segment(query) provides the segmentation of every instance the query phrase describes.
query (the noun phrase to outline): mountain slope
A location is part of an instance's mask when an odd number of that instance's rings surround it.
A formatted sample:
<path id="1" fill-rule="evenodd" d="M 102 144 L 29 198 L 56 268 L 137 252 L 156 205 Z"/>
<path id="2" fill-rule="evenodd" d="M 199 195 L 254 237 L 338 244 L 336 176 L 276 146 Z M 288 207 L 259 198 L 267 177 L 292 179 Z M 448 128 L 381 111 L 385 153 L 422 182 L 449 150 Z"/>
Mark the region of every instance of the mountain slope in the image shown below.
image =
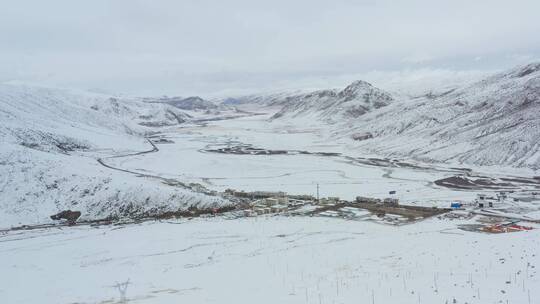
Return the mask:
<path id="1" fill-rule="evenodd" d="M 389 106 L 368 114 L 352 123 L 342 125 L 339 130 L 334 132 L 334 136 L 347 136 L 369 133 L 374 137 L 353 144 L 355 146 L 381 155 L 394 156 L 406 156 L 431 161 L 447 161 L 480 165 L 507 165 L 540 169 L 540 62 L 517 68 L 495 75 L 484 80 L 440 96 L 427 96 L 407 101 L 396 102 Z"/>
<path id="2" fill-rule="evenodd" d="M 82 211 L 82 218 L 91 219 L 142 214 L 146 212 L 173 211 L 193 206 L 219 205 L 224 203 L 223 199 L 192 191 L 182 186 L 166 186 L 161 180 L 148 177 L 144 178 L 103 167 L 97 162 L 98 158 L 123 155 L 153 149 L 143 136 L 159 130 L 156 126 L 168 126 L 177 125 L 184 119 L 190 119 L 183 112 L 167 104 L 149 104 L 137 99 L 119 99 L 109 96 L 46 88 L 15 85 L 0 85 L 0 194 L 0 218 L 1 226 L 49 222 L 48 216 L 63 210 L 69 209 Z"/>
<path id="3" fill-rule="evenodd" d="M 179 97 L 171 97 L 149 98 L 144 98 L 144 101 L 150 103 L 158 103 L 167 104 L 175 107 L 179 109 L 193 111 L 202 111 L 213 110 L 218 108 L 218 106 L 210 101 L 201 98 L 197 96 L 194 96 L 185 98 Z"/>
<path id="4" fill-rule="evenodd" d="M 232 106 L 255 105 L 261 107 L 265 107 L 282 106 L 300 96 L 301 96 L 307 93 L 305 91 L 297 90 L 292 91 L 281 91 L 264 93 L 247 95 L 243 96 L 225 98 L 217 101 L 224 105 Z"/>
<path id="5" fill-rule="evenodd" d="M 339 121 L 343 119 L 355 119 L 373 110 L 385 107 L 394 100 L 390 94 L 379 89 L 364 81 L 356 81 L 351 84 L 342 90 L 321 90 L 288 98 L 281 110 L 272 117 L 275 119 L 305 117 L 307 116 L 322 119 L 331 122 Z"/>
<path id="6" fill-rule="evenodd" d="M 108 148 L 112 144 L 120 147 L 134 140 L 140 143 L 140 135 L 153 130 L 150 126 L 170 126 L 182 123 L 190 119 L 185 113 L 171 106 L 159 104 L 146 104 L 135 99 L 121 99 L 103 95 L 56 89 L 18 85 L 0 85 L 0 136 L 21 142 L 48 137 L 55 137 L 74 138 L 80 141 L 88 141 L 87 145 L 96 145 L 105 144 Z M 121 133 L 123 140 L 117 143 L 117 138 Z M 46 140 L 38 144 L 48 144 Z M 30 145 L 38 145 L 36 141 Z"/>

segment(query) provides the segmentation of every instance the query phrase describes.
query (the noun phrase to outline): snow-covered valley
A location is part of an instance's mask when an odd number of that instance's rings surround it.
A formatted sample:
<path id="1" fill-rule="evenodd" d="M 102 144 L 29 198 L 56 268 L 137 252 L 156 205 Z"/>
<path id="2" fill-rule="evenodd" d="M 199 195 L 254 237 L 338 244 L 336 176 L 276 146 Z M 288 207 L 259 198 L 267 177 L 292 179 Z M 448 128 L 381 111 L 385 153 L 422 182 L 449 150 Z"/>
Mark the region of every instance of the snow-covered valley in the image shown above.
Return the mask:
<path id="1" fill-rule="evenodd" d="M 181 301 L 191 303 L 352 303 L 538 303 L 537 276 L 540 209 L 539 146 L 540 64 L 530 64 L 436 96 L 397 97 L 360 80 L 342 89 L 247 99 L 237 102 L 213 103 L 198 97 L 146 98 L 112 96 L 75 91 L 17 85 L 0 85 L 0 264 L 2 271 L 0 297 L 12 303 L 165 303 Z M 333 197 L 350 205 L 323 206 L 324 212 L 295 213 L 288 210 L 253 216 L 228 192 L 283 192 L 292 196 L 318 197 L 311 208 L 322 198 Z M 352 208 L 357 196 L 382 199 L 389 197 L 408 207 L 437 207 L 437 217 L 403 217 Z M 80 226 L 57 225 L 49 216 L 67 209 L 81 211 Z M 238 209 L 210 216 L 175 216 L 190 210 L 212 210 L 223 207 Z M 513 226 L 520 220 L 519 232 L 494 234 L 484 228 Z M 445 210 L 453 203 L 460 203 L 460 210 Z M 107 225 L 94 225 L 105 218 Z"/>
<path id="2" fill-rule="evenodd" d="M 160 152 L 106 160 L 113 166 L 144 174 L 149 174 L 201 184 L 212 190 L 223 191 L 228 188 L 250 191 L 284 191 L 288 193 L 316 195 L 316 184 L 320 184 L 320 196 L 337 196 L 351 201 L 357 196 L 386 197 L 390 191 L 396 191 L 396 196 L 400 201 L 425 205 L 445 206 L 454 201 L 472 201 L 478 192 L 494 193 L 500 189 L 479 189 L 472 191 L 444 188 L 432 184 L 436 180 L 457 175 L 504 177 L 518 176 L 532 178 L 535 173 L 532 169 L 504 168 L 460 167 L 456 164 L 429 164 L 412 161 L 402 163 L 390 161 L 371 162 L 377 155 L 360 154 L 346 139 L 330 140 L 324 128 L 296 126 L 268 123 L 264 115 L 212 123 L 204 126 L 182 127 L 161 134 L 170 142 L 158 145 Z M 244 145 L 274 151 L 286 151 L 290 153 L 269 155 L 265 154 L 215 153 L 221 148 L 235 147 Z M 535 190 L 538 185 L 533 184 L 517 187 L 523 190 Z"/>

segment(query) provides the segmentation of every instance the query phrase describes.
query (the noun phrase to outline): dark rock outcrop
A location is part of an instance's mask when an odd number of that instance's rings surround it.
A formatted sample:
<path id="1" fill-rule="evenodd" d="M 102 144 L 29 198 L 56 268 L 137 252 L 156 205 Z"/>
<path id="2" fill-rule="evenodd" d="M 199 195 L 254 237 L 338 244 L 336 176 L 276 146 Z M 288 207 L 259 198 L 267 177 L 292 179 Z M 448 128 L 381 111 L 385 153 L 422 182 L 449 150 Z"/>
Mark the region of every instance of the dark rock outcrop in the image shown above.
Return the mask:
<path id="1" fill-rule="evenodd" d="M 69 225 L 74 225 L 79 217 L 81 216 L 81 212 L 80 211 L 76 211 L 66 210 L 49 217 L 53 220 L 59 220 L 66 219 Z"/>

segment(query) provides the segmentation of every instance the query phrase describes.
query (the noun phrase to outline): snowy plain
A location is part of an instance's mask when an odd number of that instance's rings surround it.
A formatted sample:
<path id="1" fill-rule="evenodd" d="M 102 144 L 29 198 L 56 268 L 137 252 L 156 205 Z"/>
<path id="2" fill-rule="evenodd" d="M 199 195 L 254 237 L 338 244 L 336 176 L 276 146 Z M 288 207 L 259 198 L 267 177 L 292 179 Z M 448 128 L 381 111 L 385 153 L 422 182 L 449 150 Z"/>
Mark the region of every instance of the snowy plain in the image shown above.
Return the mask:
<path id="1" fill-rule="evenodd" d="M 415 224 L 396 227 L 363 222 L 324 218 L 278 217 L 267 216 L 230 220 L 219 218 L 149 222 L 137 225 L 92 228 L 80 227 L 31 231 L 0 235 L 0 269 L 0 296 L 12 303 L 392 303 L 539 303 L 540 296 L 538 272 L 540 237 L 538 230 L 514 234 L 489 235 L 458 230 L 456 224 L 467 222 L 432 219 Z M 128 283 L 124 298 L 117 284 Z"/>

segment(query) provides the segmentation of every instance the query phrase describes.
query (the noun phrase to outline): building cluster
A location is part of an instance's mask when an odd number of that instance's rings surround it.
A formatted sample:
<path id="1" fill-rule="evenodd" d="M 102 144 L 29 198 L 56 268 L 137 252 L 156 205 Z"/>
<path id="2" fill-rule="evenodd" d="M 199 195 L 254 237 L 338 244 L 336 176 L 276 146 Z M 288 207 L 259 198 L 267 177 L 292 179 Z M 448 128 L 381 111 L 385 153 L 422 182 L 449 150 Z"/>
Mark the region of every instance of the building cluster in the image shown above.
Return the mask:
<path id="1" fill-rule="evenodd" d="M 240 216 L 255 216 L 260 215 L 286 213 L 290 215 L 296 215 L 323 216 L 334 215 L 338 217 L 353 218 L 364 218 L 370 214 L 383 218 L 394 218 L 405 221 L 409 221 L 428 217 L 447 212 L 451 209 L 404 205 L 400 205 L 398 198 L 386 198 L 382 199 L 358 196 L 355 201 L 342 200 L 338 197 L 328 197 L 317 199 L 308 195 L 288 195 L 283 192 L 271 192 L 261 191 L 251 192 L 237 191 L 229 189 L 225 191 L 226 195 L 233 197 L 244 203 L 244 207 Z"/>
<path id="2" fill-rule="evenodd" d="M 476 198 L 471 202 L 466 203 L 460 202 L 452 202 L 450 206 L 453 209 L 459 209 L 463 210 L 469 208 L 480 208 L 478 209 L 487 208 L 493 208 L 496 203 L 504 203 L 508 198 L 508 194 L 515 191 L 508 191 L 510 192 L 503 191 L 499 191 L 494 194 L 489 195 L 485 194 L 477 194 Z M 514 203 L 520 200 L 517 198 L 513 198 Z"/>
<path id="3" fill-rule="evenodd" d="M 386 198 L 382 199 L 366 197 L 358 196 L 356 198 L 356 202 L 362 204 L 376 204 L 388 206 L 395 207 L 399 206 L 399 200 L 396 198 Z"/>
<path id="4" fill-rule="evenodd" d="M 474 206 L 480 208 L 484 208 L 488 207 L 491 208 L 493 207 L 495 202 L 503 203 L 504 202 L 508 199 L 508 193 L 513 193 L 515 191 L 510 191 L 507 193 L 506 191 L 500 191 L 495 193 L 495 196 L 489 196 L 485 194 L 477 194 L 477 197 L 474 202 Z M 512 199 L 515 201 L 520 201 L 516 198 Z"/>
<path id="5" fill-rule="evenodd" d="M 285 195 L 283 196 L 263 198 L 253 201 L 251 205 L 252 208 L 244 210 L 244 216 L 252 216 L 266 214 L 275 213 L 279 213 L 287 211 L 289 206 L 289 198 Z"/>
<path id="6" fill-rule="evenodd" d="M 255 200 L 258 199 L 263 199 L 277 197 L 285 197 L 288 195 L 284 192 L 279 192 L 261 191 L 247 192 L 243 191 L 239 191 L 232 189 L 226 189 L 224 194 L 229 195 L 238 198 L 243 198 Z"/>

